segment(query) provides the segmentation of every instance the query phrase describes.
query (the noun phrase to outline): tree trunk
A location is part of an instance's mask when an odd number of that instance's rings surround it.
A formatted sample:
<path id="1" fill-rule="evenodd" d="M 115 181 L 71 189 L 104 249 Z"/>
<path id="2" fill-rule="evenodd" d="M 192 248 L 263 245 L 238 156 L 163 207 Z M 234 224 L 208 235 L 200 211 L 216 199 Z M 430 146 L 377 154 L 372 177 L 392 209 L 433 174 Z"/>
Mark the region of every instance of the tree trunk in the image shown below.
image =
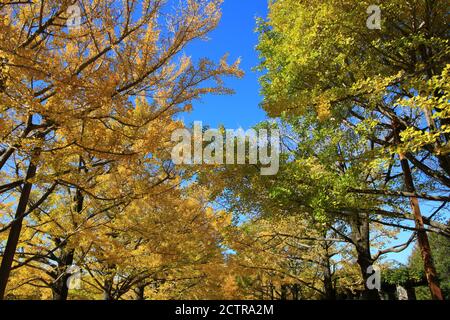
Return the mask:
<path id="1" fill-rule="evenodd" d="M 53 300 L 67 300 L 69 288 L 68 287 L 67 282 L 71 275 L 67 273 L 67 269 L 73 264 L 74 254 L 74 250 L 71 250 L 68 252 L 63 251 L 60 258 L 57 275 L 57 279 L 52 287 Z"/>
<path id="2" fill-rule="evenodd" d="M 11 226 L 2 259 L 0 270 L 0 300 L 4 299 L 6 288 L 15 254 L 19 240 L 24 216 L 29 200 L 32 187 L 32 183 L 28 182 L 36 175 L 37 167 L 35 162 L 40 153 L 40 149 L 36 149 L 31 159 L 27 170 L 26 179 L 20 197 L 15 216 L 15 221 Z"/>
<path id="3" fill-rule="evenodd" d="M 144 296 L 145 289 L 145 285 L 139 285 L 134 289 L 135 295 L 135 300 L 145 300 L 145 294 Z"/>
<path id="4" fill-rule="evenodd" d="M 419 247 L 424 264 L 424 268 L 426 277 L 432 298 L 435 300 L 443 300 L 443 296 L 440 288 L 436 270 L 432 258 L 431 248 L 429 243 L 428 236 L 424 227 L 423 219 L 420 208 L 418 198 L 416 197 L 409 197 L 411 207 L 415 220 L 415 224 Z M 399 156 L 404 177 L 404 182 L 406 191 L 412 193 L 416 192 L 412 175 L 409 163 L 404 154 L 399 153 Z M 393 123 L 394 131 L 394 136 L 396 144 L 400 143 L 399 125 L 397 123 Z"/>
<path id="5" fill-rule="evenodd" d="M 419 247 L 424 264 L 424 269 L 431 295 L 434 300 L 443 300 L 442 292 L 440 288 L 436 270 L 432 258 L 431 248 L 429 243 L 428 236 L 425 230 L 418 199 L 417 197 L 410 197 L 410 204 L 415 220 L 415 226 L 417 230 L 417 235 Z M 415 193 L 415 189 L 409 164 L 406 158 L 400 153 L 400 158 L 402 169 L 404 174 L 405 188 L 407 192 Z"/>
<path id="6" fill-rule="evenodd" d="M 111 279 L 107 279 L 104 281 L 103 300 L 109 300 L 107 301 L 114 300 L 114 298 L 112 294 L 113 280 Z"/>
<path id="7" fill-rule="evenodd" d="M 110 264 L 108 263 L 106 272 L 103 284 L 103 300 L 117 300 L 117 296 L 115 291 L 114 288 L 114 279 L 116 275 L 114 268 L 117 266 L 114 264 Z"/>
<path id="8" fill-rule="evenodd" d="M 323 244 L 323 248 L 325 249 L 325 256 L 322 262 L 322 267 L 324 276 L 323 280 L 324 288 L 324 293 L 325 291 L 324 298 L 326 300 L 336 300 L 336 291 L 333 283 L 332 272 L 330 263 L 329 244 L 326 240 Z"/>
<path id="9" fill-rule="evenodd" d="M 295 284 L 291 286 L 291 291 L 293 301 L 294 300 L 299 300 L 299 285 L 297 284 Z"/>
<path id="10" fill-rule="evenodd" d="M 288 285 L 286 284 L 282 284 L 280 290 L 280 300 L 287 300 L 288 289 Z"/>
<path id="11" fill-rule="evenodd" d="M 327 300 L 336 300 L 336 292 L 335 292 L 331 276 L 329 273 L 325 273 L 324 281 L 324 293 L 325 291 L 324 299 Z"/>
<path id="12" fill-rule="evenodd" d="M 373 261 L 370 257 L 369 259 L 366 253 L 361 254 L 359 252 L 357 262 L 359 266 L 362 273 L 364 284 L 364 289 L 361 296 L 362 300 L 380 300 L 380 296 L 378 290 L 376 289 L 372 289 L 368 288 L 368 282 L 370 275 L 367 271 L 369 267 L 373 265 Z"/>
<path id="13" fill-rule="evenodd" d="M 274 291 L 274 287 L 271 281 L 269 284 L 269 292 L 270 300 L 275 300 Z"/>
<path id="14" fill-rule="evenodd" d="M 57 243 L 60 245 L 61 255 L 57 262 L 58 264 L 57 279 L 52 287 L 53 300 L 67 300 L 69 290 L 67 282 L 71 275 L 67 273 L 67 269 L 72 265 L 74 260 L 75 250 L 71 249 L 68 250 L 65 248 L 67 244 L 63 244 Z M 84 198 L 80 190 L 77 188 L 74 200 L 75 201 L 74 210 L 79 214 L 81 214 L 83 208 Z M 76 224 L 74 227 L 77 228 Z M 80 165 L 81 167 L 81 160 Z"/>
<path id="15" fill-rule="evenodd" d="M 411 300 L 417 300 L 416 293 L 415 295 L 415 290 L 413 286 L 406 286 L 407 293 L 408 295 L 408 299 Z"/>
<path id="16" fill-rule="evenodd" d="M 355 217 L 351 219 L 351 228 L 352 240 L 356 248 L 357 254 L 357 262 L 360 268 L 362 277 L 364 282 L 364 290 L 362 293 L 362 300 L 380 300 L 379 293 L 377 289 L 372 289 L 368 287 L 368 280 L 370 276 L 367 271 L 369 267 L 373 265 L 373 260 L 370 251 L 370 239 L 369 218 L 367 214 L 359 214 Z"/>

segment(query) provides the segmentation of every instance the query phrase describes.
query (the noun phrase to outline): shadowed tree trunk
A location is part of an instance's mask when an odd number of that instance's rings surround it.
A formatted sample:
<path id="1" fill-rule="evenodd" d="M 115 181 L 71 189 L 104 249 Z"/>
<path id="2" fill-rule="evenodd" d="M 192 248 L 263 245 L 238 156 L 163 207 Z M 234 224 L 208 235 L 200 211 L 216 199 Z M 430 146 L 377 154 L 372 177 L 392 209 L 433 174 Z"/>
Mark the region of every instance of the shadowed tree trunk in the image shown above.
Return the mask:
<path id="1" fill-rule="evenodd" d="M 103 300 L 114 300 L 113 293 L 112 295 L 113 284 L 113 280 L 109 278 L 104 281 L 103 294 Z"/>
<path id="2" fill-rule="evenodd" d="M 362 276 L 364 283 L 364 290 L 362 293 L 362 300 L 380 300 L 379 293 L 377 289 L 370 289 L 368 286 L 368 280 L 370 276 L 367 271 L 369 267 L 373 265 L 373 261 L 370 250 L 370 238 L 369 219 L 368 214 L 359 214 L 352 218 L 350 222 L 351 226 L 351 232 L 352 240 L 356 248 L 357 254 L 357 262 L 360 268 Z"/>
<path id="3" fill-rule="evenodd" d="M 11 225 L 0 268 L 0 301 L 4 298 L 5 293 L 16 249 L 19 241 L 24 215 L 25 215 L 31 192 L 32 188 L 32 184 L 30 180 L 35 177 L 37 169 L 36 160 L 40 154 L 40 148 L 36 148 L 34 151 L 27 170 L 25 182 L 23 186 L 18 205 L 17 206 L 14 223 Z"/>
<path id="4" fill-rule="evenodd" d="M 70 250 L 67 252 L 62 248 L 63 251 L 59 259 L 58 264 L 58 269 L 56 281 L 52 287 L 52 294 L 53 300 L 67 300 L 69 288 L 67 282 L 71 275 L 71 274 L 67 273 L 67 269 L 73 264 L 74 254 L 74 250 Z"/>
<path id="5" fill-rule="evenodd" d="M 330 246 L 329 242 L 328 241 L 324 241 L 322 245 L 325 250 L 325 256 L 321 264 L 323 271 L 324 279 L 323 277 L 324 290 L 325 294 L 324 295 L 324 299 L 329 300 L 336 300 L 336 292 L 335 287 L 333 281 L 333 275 L 332 273 L 330 261 L 331 257 L 329 252 Z"/>
<path id="6" fill-rule="evenodd" d="M 134 287 L 135 299 L 136 300 L 145 300 L 145 294 L 144 296 L 145 290 L 145 284 L 140 284 L 142 285 L 138 285 L 135 289 Z"/>
<path id="7" fill-rule="evenodd" d="M 293 300 L 299 300 L 299 285 L 297 284 L 295 284 L 291 286 L 291 292 Z"/>
<path id="8" fill-rule="evenodd" d="M 286 284 L 282 284 L 280 290 L 280 300 L 287 300 L 288 289 L 288 285 Z"/>
<path id="9" fill-rule="evenodd" d="M 67 300 L 69 290 L 67 282 L 71 275 L 67 273 L 68 268 L 72 265 L 74 260 L 75 250 L 73 249 L 67 249 L 65 248 L 67 244 L 63 244 L 57 243 L 57 245 L 60 245 L 61 255 L 57 261 L 58 265 L 57 279 L 52 287 L 53 300 Z M 78 188 L 74 198 L 75 202 L 74 209 L 80 215 L 83 209 L 84 198 L 80 190 Z M 80 168 L 83 162 L 80 159 Z"/>

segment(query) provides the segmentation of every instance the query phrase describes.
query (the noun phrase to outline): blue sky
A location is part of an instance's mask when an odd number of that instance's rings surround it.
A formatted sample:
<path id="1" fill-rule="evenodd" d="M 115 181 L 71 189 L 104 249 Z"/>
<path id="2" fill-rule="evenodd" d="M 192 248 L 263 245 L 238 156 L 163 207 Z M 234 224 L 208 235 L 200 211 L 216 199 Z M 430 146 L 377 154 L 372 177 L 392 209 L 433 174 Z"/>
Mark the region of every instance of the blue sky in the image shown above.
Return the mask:
<path id="1" fill-rule="evenodd" d="M 220 24 L 214 31 L 210 33 L 208 41 L 198 40 L 186 48 L 186 54 L 192 56 L 193 60 L 205 57 L 218 61 L 225 53 L 229 53 L 229 64 L 241 57 L 241 68 L 245 73 L 244 79 L 226 78 L 225 85 L 237 92 L 233 95 L 210 95 L 194 103 L 192 112 L 183 116 L 185 123 L 188 125 L 194 121 L 203 121 L 204 126 L 208 125 L 212 128 L 217 128 L 220 124 L 230 129 L 249 128 L 265 119 L 265 112 L 258 106 L 261 99 L 259 94 L 258 75 L 251 69 L 258 65 L 258 55 L 255 49 L 257 42 L 257 35 L 254 31 L 256 26 L 256 17 L 265 17 L 267 13 L 267 0 L 225 0 L 222 9 L 223 14 Z"/>

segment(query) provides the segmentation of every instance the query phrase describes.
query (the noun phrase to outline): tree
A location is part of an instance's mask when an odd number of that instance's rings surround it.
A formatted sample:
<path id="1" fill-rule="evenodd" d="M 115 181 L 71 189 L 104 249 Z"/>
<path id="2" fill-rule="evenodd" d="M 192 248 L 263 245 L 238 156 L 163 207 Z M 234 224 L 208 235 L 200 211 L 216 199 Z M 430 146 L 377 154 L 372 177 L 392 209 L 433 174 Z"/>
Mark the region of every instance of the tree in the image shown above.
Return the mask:
<path id="1" fill-rule="evenodd" d="M 321 227 L 308 223 L 307 217 L 299 214 L 294 216 L 280 216 L 262 217 L 251 219 L 234 228 L 233 232 L 229 234 L 225 243 L 235 252 L 230 255 L 230 264 L 236 267 L 234 272 L 242 291 L 250 298 L 257 299 L 290 299 L 294 300 L 305 299 L 325 299 L 332 300 L 336 299 L 337 284 L 336 271 L 340 268 L 339 261 L 336 256 L 341 253 L 342 248 L 337 245 L 341 239 L 324 237 L 320 231 Z"/>
<path id="2" fill-rule="evenodd" d="M 423 217 L 419 205 L 419 197 L 445 202 L 447 198 L 449 183 L 449 156 L 445 150 L 448 139 L 446 131 L 448 100 L 448 69 L 447 64 L 449 51 L 448 36 L 444 24 L 446 13 L 446 1 L 405 1 L 401 0 L 379 4 L 383 17 L 382 30 L 370 30 L 365 23 L 367 19 L 366 10 L 373 3 L 369 1 L 339 1 L 326 1 L 276 1 L 271 3 L 268 21 L 260 23 L 260 42 L 258 47 L 262 57 L 261 70 L 267 71 L 261 78 L 264 97 L 263 107 L 272 116 L 284 116 L 289 118 L 311 112 L 324 121 L 337 121 L 341 126 L 357 131 L 372 143 L 372 157 L 387 166 L 386 183 L 382 189 L 370 188 L 369 193 L 383 196 L 398 197 L 409 200 L 412 214 L 403 216 L 414 219 L 430 289 L 434 299 L 442 299 L 427 238 L 428 229 L 423 225 L 437 224 Z M 438 232 L 448 235 L 448 228 L 440 224 Z M 357 194 L 368 190 L 352 190 Z M 411 171 L 410 162 L 414 167 L 415 171 Z"/>
<path id="3" fill-rule="evenodd" d="M 217 25 L 220 17 L 220 0 L 184 1 L 174 9 L 167 2 L 156 0 L 146 1 L 142 6 L 136 1 L 91 1 L 87 3 L 78 3 L 81 15 L 79 26 L 66 28 L 69 15 L 68 8 L 72 0 L 51 4 L 44 1 L 1 4 L 0 48 L 2 57 L 2 89 L 0 95 L 1 146 L 0 161 L 0 192 L 18 199 L 13 215 L 8 218 L 4 230 L 9 232 L 0 267 L 0 299 L 4 295 L 25 218 L 47 201 L 50 195 L 64 188 L 76 196 L 79 213 L 90 211 L 82 205 L 89 202 L 86 197 L 105 201 L 92 189 L 100 188 L 102 177 L 109 176 L 131 163 L 156 166 L 156 162 L 141 160 L 152 155 L 156 159 L 159 152 L 168 146 L 168 136 L 161 136 L 160 127 L 169 131 L 179 126 L 172 118 L 176 113 L 190 108 L 190 102 L 206 93 L 230 93 L 221 83 L 221 76 L 241 74 L 236 64 L 229 66 L 224 59 L 217 65 L 205 58 L 194 65 L 189 58 L 182 55 L 183 48 L 194 39 L 203 37 Z M 118 199 L 134 193 L 120 188 L 108 190 L 114 195 L 106 200 Z M 31 202 L 32 190 L 43 191 Z M 8 82 L 5 89 L 3 84 L 6 65 Z M 167 19 L 157 19 L 163 13 Z"/>
<path id="4" fill-rule="evenodd" d="M 434 234 L 430 234 L 430 244 L 433 251 L 433 257 L 441 288 L 445 299 L 450 299 L 450 263 L 448 253 L 450 249 L 450 242 L 448 238 Z M 421 260 L 420 248 L 416 245 L 408 260 L 408 268 L 414 273 L 424 275 L 424 269 Z M 419 299 L 430 299 L 431 297 L 427 290 L 422 290 L 426 287 L 419 287 L 415 289 Z"/>
<path id="5" fill-rule="evenodd" d="M 220 280 L 214 278 L 214 273 L 219 273 L 224 262 L 222 252 L 220 230 L 226 226 L 228 221 L 226 212 L 215 211 L 202 201 L 201 189 L 192 188 L 187 199 L 180 189 L 161 194 L 149 195 L 127 207 L 122 213 L 107 223 L 95 228 L 89 229 L 85 235 L 80 235 L 81 249 L 85 258 L 80 263 L 87 272 L 86 283 L 93 291 L 101 292 L 105 300 L 118 300 L 134 288 L 141 290 L 143 296 L 146 291 L 150 298 L 162 298 L 211 297 L 215 294 L 220 298 Z"/>

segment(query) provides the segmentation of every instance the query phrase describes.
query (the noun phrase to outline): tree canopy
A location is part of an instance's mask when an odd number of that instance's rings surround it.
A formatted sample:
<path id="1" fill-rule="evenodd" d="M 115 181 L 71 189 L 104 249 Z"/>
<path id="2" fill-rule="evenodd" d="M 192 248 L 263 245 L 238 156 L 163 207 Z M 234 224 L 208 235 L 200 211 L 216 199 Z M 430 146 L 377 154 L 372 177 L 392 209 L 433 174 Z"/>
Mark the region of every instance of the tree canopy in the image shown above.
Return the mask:
<path id="1" fill-rule="evenodd" d="M 268 15 L 255 21 L 262 103 L 267 119 L 252 129 L 280 133 L 279 145 L 267 147 L 261 139 L 253 147 L 280 153 L 278 174 L 261 176 L 262 159 L 253 163 L 177 164 L 171 157 L 175 142 L 170 138 L 176 129 L 195 130 L 180 117 L 193 109 L 193 102 L 210 94 L 223 95 L 234 94 L 223 79 L 243 77 L 239 59 L 229 63 L 227 53 L 216 62 L 208 57 L 196 60 L 187 55 L 185 49 L 197 40 L 204 40 L 220 23 L 222 0 L 68 1 L 0 1 L 0 299 L 139 299 L 328 299 L 385 299 L 404 287 L 420 299 L 449 299 L 449 286 L 450 116 L 448 0 L 355 1 L 351 0 L 269 0 Z M 369 28 L 366 22 L 370 6 L 377 5 L 381 13 L 381 28 Z M 239 147 L 239 136 L 225 143 L 226 127 L 221 127 L 213 143 L 217 149 L 226 143 Z M 413 248 L 407 264 L 397 265 L 387 258 Z M 371 280 L 381 272 L 381 287 L 375 288 Z M 250 137 L 240 145 L 249 148 Z"/>

